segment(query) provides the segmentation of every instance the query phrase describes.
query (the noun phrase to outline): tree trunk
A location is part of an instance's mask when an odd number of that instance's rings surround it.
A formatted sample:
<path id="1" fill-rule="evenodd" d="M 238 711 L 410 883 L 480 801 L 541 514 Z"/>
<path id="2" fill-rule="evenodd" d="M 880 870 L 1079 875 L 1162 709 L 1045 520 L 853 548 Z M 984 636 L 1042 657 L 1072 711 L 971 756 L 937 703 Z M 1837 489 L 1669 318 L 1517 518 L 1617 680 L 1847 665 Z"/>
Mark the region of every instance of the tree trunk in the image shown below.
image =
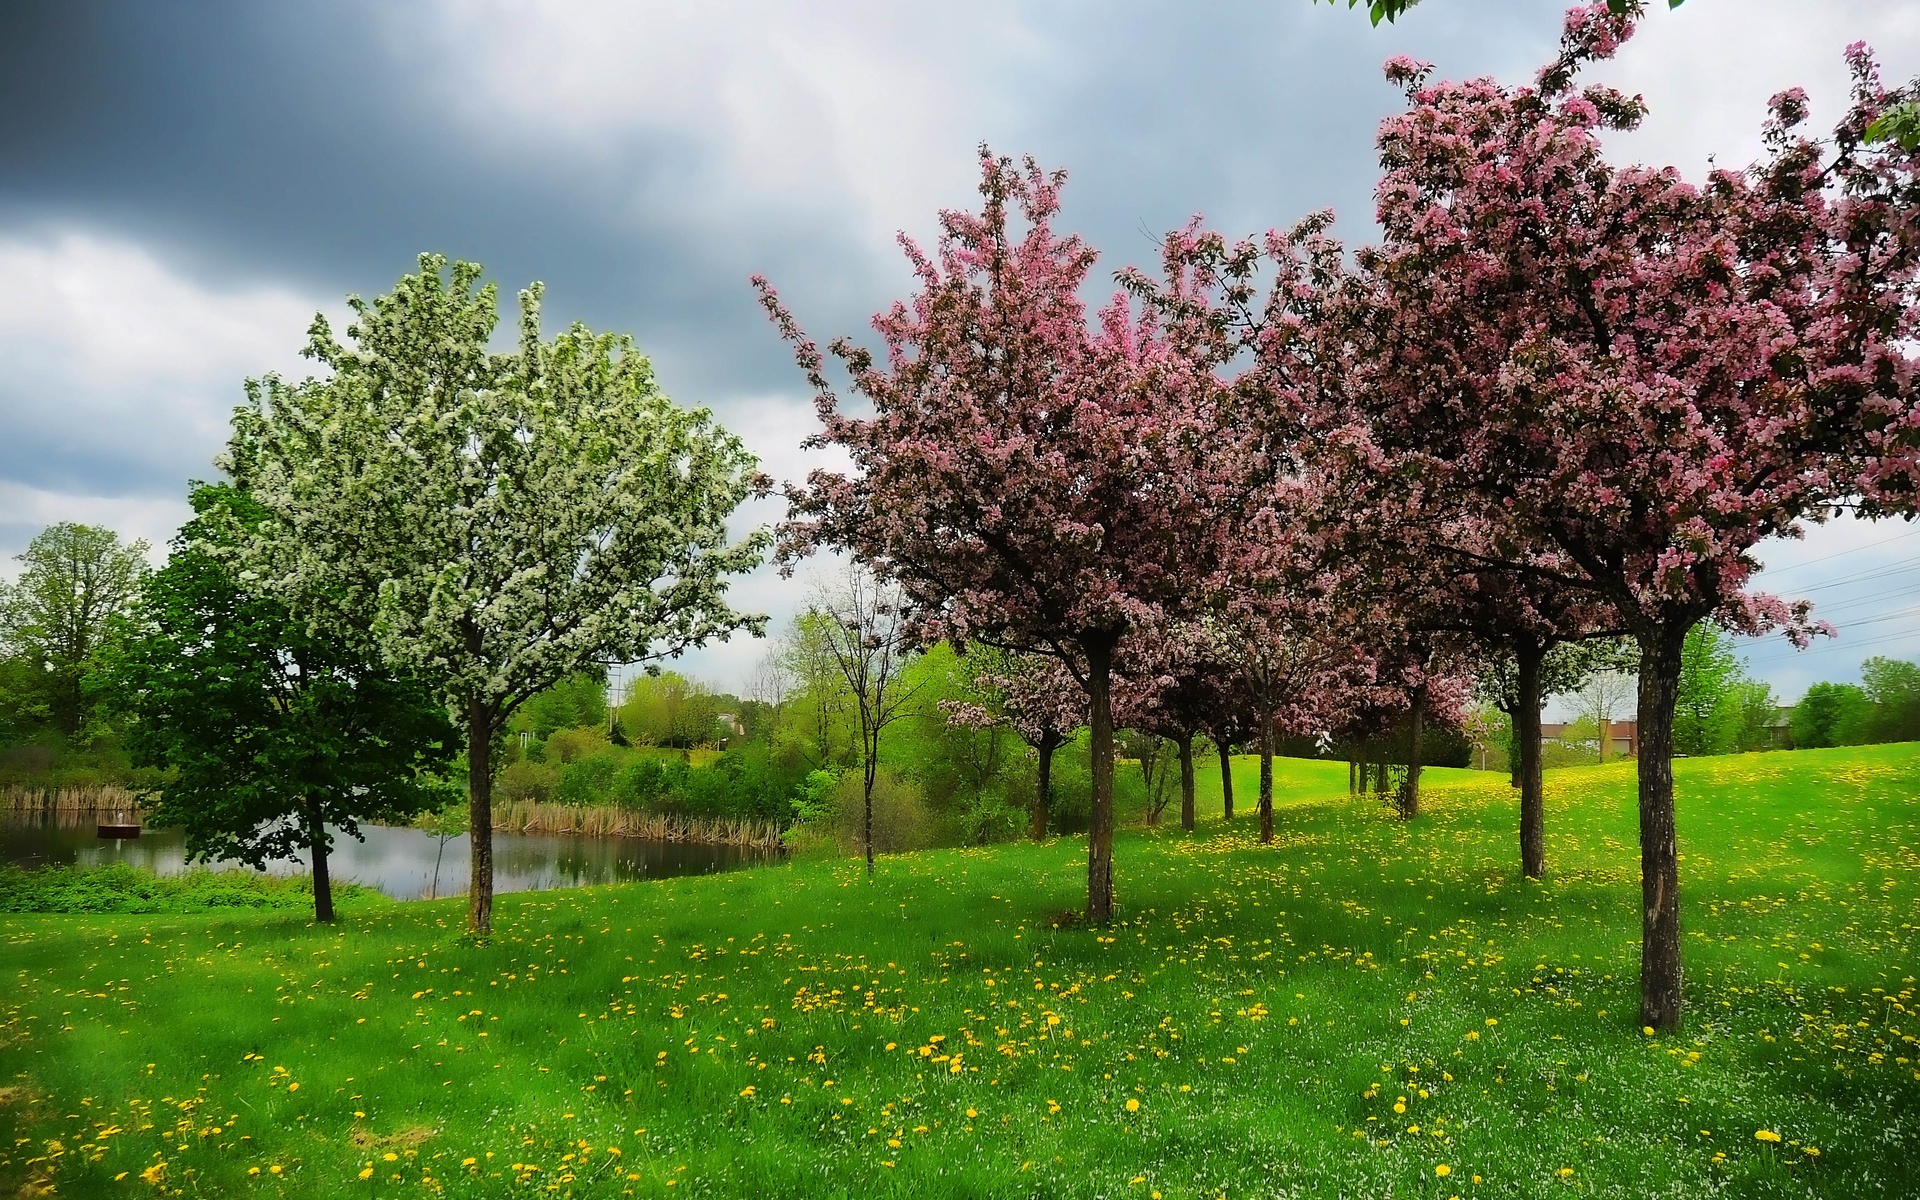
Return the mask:
<path id="1" fill-rule="evenodd" d="M 867 876 L 871 879 L 875 872 L 875 862 L 873 838 L 873 792 L 877 765 L 875 753 L 867 753 L 867 761 L 863 768 L 864 823 L 863 834 Z"/>
<path id="2" fill-rule="evenodd" d="M 1418 816 L 1420 799 L 1420 781 L 1422 768 L 1424 727 L 1427 689 L 1423 685 L 1415 689 L 1409 715 L 1409 730 L 1407 774 L 1399 795 L 1399 817 L 1404 820 L 1413 820 Z"/>
<path id="3" fill-rule="evenodd" d="M 1381 746 L 1379 759 L 1374 764 L 1374 783 L 1373 792 L 1384 799 L 1389 789 L 1389 763 L 1387 757 L 1389 750 L 1386 746 Z"/>
<path id="4" fill-rule="evenodd" d="M 1638 700 L 1639 741 L 1638 780 L 1643 902 L 1643 939 L 1641 973 L 1641 1024 L 1660 1030 L 1677 1029 L 1681 1023 L 1683 979 L 1674 797 L 1672 768 L 1673 724 L 1681 662 L 1681 646 L 1690 621 L 1662 628 L 1638 638 L 1641 651 Z"/>
<path id="5" fill-rule="evenodd" d="M 1051 767 L 1054 754 L 1061 740 L 1057 734 L 1049 730 L 1042 734 L 1040 741 L 1036 748 L 1039 756 L 1037 778 L 1036 799 L 1030 830 L 1030 838 L 1037 843 L 1046 839 L 1049 814 L 1051 779 Z"/>
<path id="6" fill-rule="evenodd" d="M 1260 839 L 1261 843 L 1271 843 L 1273 835 L 1273 783 L 1274 723 L 1271 714 L 1263 714 L 1261 719 L 1260 742 L 1260 778 L 1259 795 Z"/>
<path id="7" fill-rule="evenodd" d="M 1114 755 L 1110 684 L 1113 643 L 1093 637 L 1084 643 L 1091 714 L 1091 806 L 1089 828 L 1089 867 L 1087 918 L 1090 924 L 1103 925 L 1110 921 L 1113 913 L 1112 871 Z"/>
<path id="8" fill-rule="evenodd" d="M 1234 816 L 1234 798 L 1231 759 L 1231 747 L 1224 742 L 1219 742 L 1217 746 L 1221 770 L 1223 798 L 1223 819 L 1230 822 Z"/>
<path id="9" fill-rule="evenodd" d="M 1182 810 L 1181 819 L 1183 831 L 1192 832 L 1196 829 L 1196 783 L 1192 747 L 1193 738 L 1191 734 L 1185 734 L 1177 742 L 1182 780 Z"/>
<path id="10" fill-rule="evenodd" d="M 1514 750 L 1515 782 L 1520 791 L 1520 844 L 1523 872 L 1527 878 L 1540 879 L 1544 873 L 1544 802 L 1541 740 L 1542 666 L 1547 647 L 1539 643 L 1525 642 L 1515 646 L 1518 669 L 1518 703 L 1512 715 Z"/>
<path id="11" fill-rule="evenodd" d="M 311 865 L 316 922 L 333 922 L 335 918 L 329 871 L 327 838 L 318 804 L 309 798 L 306 803 L 306 819 Z"/>
<path id="12" fill-rule="evenodd" d="M 1349 780 L 1349 796 L 1358 794 L 1358 749 L 1350 745 L 1348 752 Z"/>
<path id="13" fill-rule="evenodd" d="M 480 936 L 490 935 L 493 903 L 493 874 L 491 796 L 491 742 L 494 724 L 494 713 L 489 705 L 476 698 L 469 701 L 468 716 L 470 876 L 468 929 Z"/>

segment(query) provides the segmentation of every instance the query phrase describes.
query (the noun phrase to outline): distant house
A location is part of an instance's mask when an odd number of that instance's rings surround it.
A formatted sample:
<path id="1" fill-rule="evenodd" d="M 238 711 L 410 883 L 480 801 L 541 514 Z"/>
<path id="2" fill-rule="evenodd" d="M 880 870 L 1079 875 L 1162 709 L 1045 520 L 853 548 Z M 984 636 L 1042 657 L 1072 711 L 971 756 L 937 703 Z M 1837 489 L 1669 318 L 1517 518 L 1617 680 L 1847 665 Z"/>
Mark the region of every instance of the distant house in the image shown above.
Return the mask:
<path id="1" fill-rule="evenodd" d="M 1609 721 L 1605 735 L 1609 741 L 1607 757 L 1636 757 L 1638 749 L 1637 720 Z M 1541 739 L 1543 744 L 1561 740 L 1569 727 L 1568 723 L 1551 723 L 1543 722 L 1541 726 Z"/>
<path id="2" fill-rule="evenodd" d="M 744 726 L 737 714 L 726 712 L 716 713 L 715 720 L 723 727 L 729 731 L 729 736 L 733 738 L 743 737 L 745 733 Z"/>

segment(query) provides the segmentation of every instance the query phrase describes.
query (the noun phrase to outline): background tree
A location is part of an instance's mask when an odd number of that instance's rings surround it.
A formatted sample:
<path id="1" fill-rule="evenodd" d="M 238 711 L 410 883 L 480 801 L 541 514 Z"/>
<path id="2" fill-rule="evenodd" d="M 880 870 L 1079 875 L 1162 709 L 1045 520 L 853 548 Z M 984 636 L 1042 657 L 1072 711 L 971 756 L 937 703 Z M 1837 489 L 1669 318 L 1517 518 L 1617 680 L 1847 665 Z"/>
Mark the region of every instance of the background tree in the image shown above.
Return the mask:
<path id="1" fill-rule="evenodd" d="M 80 731 L 87 713 L 83 684 L 112 620 L 128 612 L 148 571 L 146 541 L 123 543 L 112 530 L 64 521 L 44 529 L 16 559 L 24 566 L 18 580 L 10 586 L 0 581 L 0 647 L 26 660 L 29 669 L 19 681 L 44 695 L 44 708 L 60 731 L 70 736 Z"/>
<path id="2" fill-rule="evenodd" d="M 1593 723 L 1598 741 L 1598 757 L 1603 764 L 1609 758 L 1612 738 L 1611 727 L 1635 693 L 1635 685 L 1631 675 L 1613 670 L 1603 670 L 1592 673 L 1573 697 L 1579 715 Z"/>
<path id="3" fill-rule="evenodd" d="M 114 682 L 132 705 L 129 745 L 135 764 L 168 771 L 152 795 L 149 822 L 183 830 L 189 855 L 203 859 L 233 859 L 261 869 L 268 860 L 306 857 L 312 871 L 316 920 L 334 919 L 328 863 L 332 827 L 357 838 L 359 822 L 396 822 L 446 802 L 448 786 L 437 776 L 451 761 L 458 734 L 433 690 L 383 669 L 337 639 L 314 635 L 279 602 L 244 591 L 212 548 L 264 516 L 245 495 L 227 486 L 198 486 L 190 496 L 197 516 L 177 536 L 169 563 L 150 577 L 109 668 Z"/>
<path id="4" fill-rule="evenodd" d="M 651 366 L 627 336 L 595 335 L 580 325 L 543 341 L 536 284 L 521 293 L 519 347 L 506 354 L 487 349 L 499 315 L 494 285 L 479 287 L 480 267 L 423 254 L 419 271 L 371 303 L 354 296 L 347 345 L 317 316 L 305 352 L 332 374 L 295 385 L 271 376 L 251 383 L 222 466 L 264 507 L 267 516 L 238 554 L 242 569 L 318 631 L 362 638 L 389 667 L 429 681 L 466 725 L 473 854 L 468 925 L 480 934 L 491 930 L 493 742 L 519 705 L 561 679 L 603 663 L 654 661 L 740 630 L 760 631 L 765 618 L 736 614 L 724 602 L 728 577 L 758 564 L 767 540 L 762 531 L 730 544 L 725 523 L 741 501 L 768 488 L 751 455 L 703 411 L 678 409 L 657 389 Z"/>
<path id="5" fill-rule="evenodd" d="M 1863 689 L 1873 707 L 1866 731 L 1870 740 L 1877 742 L 1920 741 L 1920 664 L 1876 656 L 1866 660 L 1862 667 Z"/>
<path id="6" fill-rule="evenodd" d="M 881 580 L 855 562 L 834 585 L 818 589 L 809 610 L 819 617 L 826 649 L 851 693 L 858 726 L 863 808 L 863 845 L 868 876 L 874 874 L 873 805 L 882 736 L 886 728 L 902 718 L 920 683 L 903 675 L 915 649 L 904 596 L 899 586 Z"/>
<path id="7" fill-rule="evenodd" d="M 1735 746 L 1739 732 L 1739 690 L 1746 680 L 1743 668 L 1734 651 L 1730 638 L 1710 622 L 1702 622 L 1687 632 L 1682 645 L 1674 711 L 1673 743 L 1675 752 L 1690 755 L 1722 754 Z"/>
<path id="8" fill-rule="evenodd" d="M 1029 836 L 1036 843 L 1046 839 L 1053 792 L 1053 765 L 1056 752 L 1073 739 L 1075 731 L 1086 723 L 1086 699 L 1078 685 L 1057 660 L 1040 655 L 1006 651 L 978 643 L 968 648 L 964 660 L 973 677 L 972 701 L 941 705 L 950 720 L 975 728 L 1001 723 L 1015 731 L 1036 754 L 1037 765 L 1034 804 L 1030 811 Z"/>
<path id="9" fill-rule="evenodd" d="M 874 412 L 870 419 L 843 414 L 820 353 L 762 279 L 761 298 L 814 389 L 822 428 L 807 444 L 846 451 L 855 472 L 812 471 L 805 486 L 790 490 L 782 553 L 790 559 L 822 546 L 840 547 L 899 584 L 925 623 L 925 636 L 1049 655 L 1063 662 L 1089 696 L 1091 752 L 1088 919 L 1103 924 L 1112 914 L 1113 762 L 1112 678 L 1115 652 L 1130 629 L 1187 614 L 1212 570 L 1218 386 L 1206 366 L 1174 352 L 1151 313 L 1137 319 L 1118 295 L 1090 329 L 1080 290 L 1096 257 L 1090 246 L 1052 231 L 1064 177 L 983 153 L 980 213 L 943 212 L 939 247 L 931 256 L 903 238 L 919 290 L 874 321 L 886 348 L 880 357 L 843 339 L 831 347 Z"/>
<path id="10" fill-rule="evenodd" d="M 1865 730 L 1872 716 L 1872 701 L 1859 685 L 1821 682 L 1810 686 L 1801 701 L 1794 706 L 1789 719 L 1794 748 L 1808 749 L 1858 744 L 1865 740 Z"/>

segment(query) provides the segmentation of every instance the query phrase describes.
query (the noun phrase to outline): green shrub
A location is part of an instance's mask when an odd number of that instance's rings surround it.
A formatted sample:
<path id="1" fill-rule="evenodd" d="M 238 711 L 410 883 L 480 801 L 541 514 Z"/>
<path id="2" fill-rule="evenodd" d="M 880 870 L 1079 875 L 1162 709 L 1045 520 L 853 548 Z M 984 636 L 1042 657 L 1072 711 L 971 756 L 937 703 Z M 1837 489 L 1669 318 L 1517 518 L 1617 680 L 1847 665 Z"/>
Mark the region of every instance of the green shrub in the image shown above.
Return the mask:
<path id="1" fill-rule="evenodd" d="M 193 870 L 177 876 L 159 876 L 123 863 L 94 868 L 70 866 L 26 870 L 10 867 L 0 868 L 0 913 L 102 913 L 137 914 L 197 912 L 232 908 L 297 910 L 311 914 L 314 902 L 311 876 L 282 877 L 237 870 Z M 337 879 L 332 885 L 336 906 L 386 902 L 375 889 Z"/>
<path id="2" fill-rule="evenodd" d="M 551 800 L 557 792 L 560 779 L 559 769 L 548 763 L 523 760 L 509 764 L 502 772 L 494 790 L 500 799 L 510 802 L 545 802 Z"/>
<path id="3" fill-rule="evenodd" d="M 873 791 L 873 845 L 875 853 L 900 853 L 928 848 L 933 843 L 934 825 L 918 786 L 894 770 L 882 769 L 877 773 Z M 862 771 L 850 771 L 841 777 L 835 793 L 834 831 L 836 844 L 843 854 L 864 855 L 865 810 Z"/>

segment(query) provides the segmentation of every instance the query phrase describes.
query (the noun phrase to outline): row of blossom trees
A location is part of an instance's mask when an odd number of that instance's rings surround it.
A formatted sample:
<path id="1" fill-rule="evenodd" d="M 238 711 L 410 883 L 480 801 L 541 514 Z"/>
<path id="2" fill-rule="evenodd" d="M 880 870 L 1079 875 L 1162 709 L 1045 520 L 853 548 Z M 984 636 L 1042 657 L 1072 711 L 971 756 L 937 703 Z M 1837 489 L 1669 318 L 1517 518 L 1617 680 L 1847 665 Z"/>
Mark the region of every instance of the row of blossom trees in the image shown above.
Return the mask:
<path id="1" fill-rule="evenodd" d="M 1277 736 L 1312 733 L 1354 741 L 1404 728 L 1415 746 L 1401 811 L 1417 813 L 1420 730 L 1456 712 L 1478 665 L 1509 662 L 1520 764 L 1522 869 L 1537 877 L 1546 865 L 1536 722 L 1554 646 L 1624 633 L 1638 645 L 1643 912 L 1642 1020 L 1665 1029 L 1680 1021 L 1682 974 L 1670 738 L 1682 638 L 1701 619 L 1805 641 L 1818 631 L 1806 607 L 1748 591 L 1754 545 L 1849 504 L 1869 514 L 1912 513 L 1920 422 L 1914 399 L 1917 156 L 1897 145 L 1870 145 L 1865 131 L 1893 103 L 1864 47 L 1852 46 L 1853 101 L 1829 140 L 1801 133 L 1808 102 L 1797 89 L 1774 98 L 1762 162 L 1690 184 L 1677 172 L 1609 163 L 1599 136 L 1640 122 L 1641 100 L 1578 79 L 1630 35 L 1639 4 L 1571 10 L 1559 54 L 1527 85 L 1430 82 L 1426 65 L 1396 58 L 1386 73 L 1407 92 L 1407 109 L 1380 127 L 1379 241 L 1348 256 L 1322 213 L 1283 233 L 1234 243 L 1195 224 L 1168 237 L 1158 275 L 1129 270 L 1095 314 L 1082 300 L 1096 254 L 1054 227 L 1064 175 L 982 152 L 981 211 L 943 213 L 933 252 L 901 238 L 919 286 L 875 320 L 878 352 L 843 338 L 829 346 L 871 416 L 845 410 L 820 352 L 764 279 L 755 284 L 818 396 L 818 445 L 844 450 L 852 471 L 816 471 L 790 491 L 783 558 L 839 547 L 901 587 L 919 636 L 988 645 L 1053 666 L 1005 675 L 1004 690 L 1040 745 L 1077 711 L 1047 693 L 1046 680 L 1070 679 L 1085 701 L 1094 757 L 1087 919 L 1111 917 L 1114 714 L 1185 743 L 1200 729 L 1260 739 L 1262 836 L 1272 836 L 1270 759 Z"/>

